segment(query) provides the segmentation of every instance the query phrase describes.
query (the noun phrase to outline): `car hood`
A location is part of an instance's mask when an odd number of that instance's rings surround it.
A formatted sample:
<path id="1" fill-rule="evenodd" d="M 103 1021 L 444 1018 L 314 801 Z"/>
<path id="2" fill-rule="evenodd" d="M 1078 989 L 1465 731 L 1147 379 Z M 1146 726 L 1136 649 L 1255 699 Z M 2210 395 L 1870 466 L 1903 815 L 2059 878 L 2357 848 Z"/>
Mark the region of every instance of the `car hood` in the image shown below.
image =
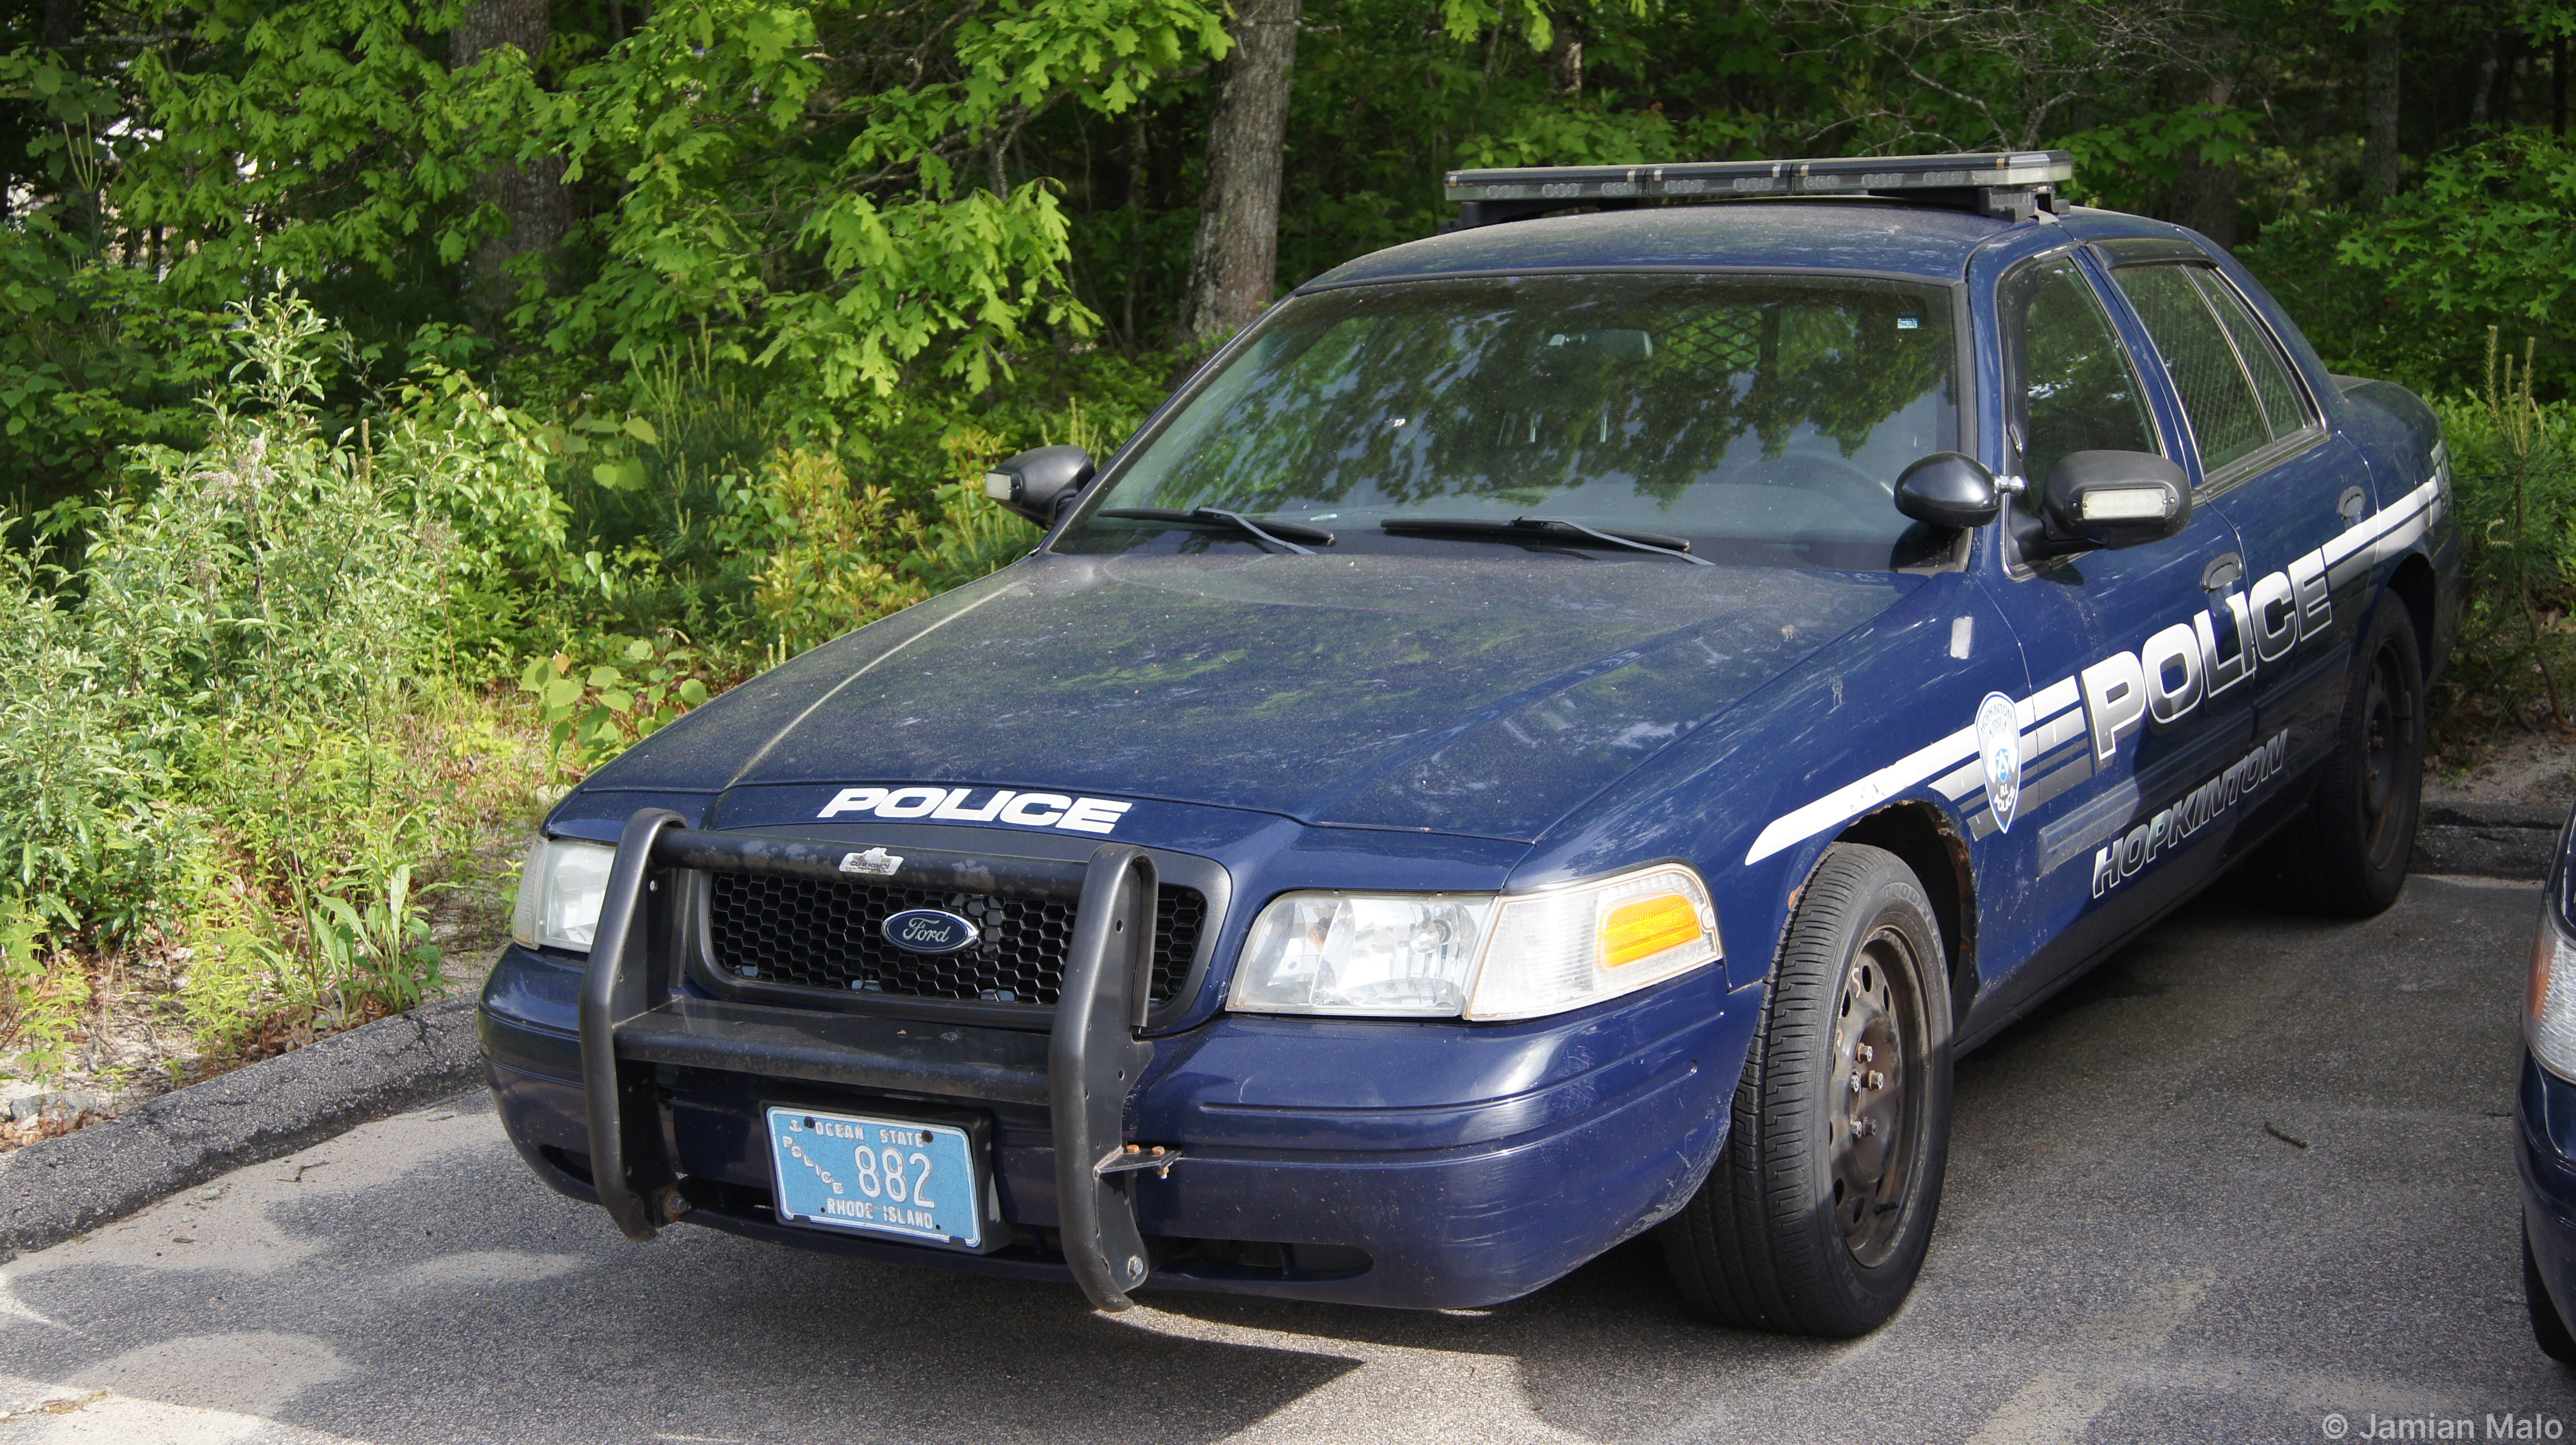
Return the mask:
<path id="1" fill-rule="evenodd" d="M 733 690 L 640 744 L 595 777 L 589 787 L 701 791 L 785 784 L 888 782 L 1032 787 L 1269 811 L 1313 824 L 1409 829 L 1527 841 L 1663 747 L 1713 720 L 1739 698 L 1922 584 L 1922 577 L 1538 556 L 1498 547 L 1453 558 L 1385 555 L 1039 556 L 837 640 Z"/>

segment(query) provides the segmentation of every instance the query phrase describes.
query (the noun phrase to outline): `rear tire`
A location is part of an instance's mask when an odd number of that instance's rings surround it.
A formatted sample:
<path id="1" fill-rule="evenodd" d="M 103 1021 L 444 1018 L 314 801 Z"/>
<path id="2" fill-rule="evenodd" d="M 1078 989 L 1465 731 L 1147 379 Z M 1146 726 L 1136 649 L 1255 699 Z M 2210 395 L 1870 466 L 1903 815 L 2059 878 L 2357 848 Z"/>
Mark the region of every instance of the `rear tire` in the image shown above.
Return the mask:
<path id="1" fill-rule="evenodd" d="M 2535 1340 L 2542 1352 L 2562 1364 L 2576 1365 L 2576 1337 L 2572 1337 L 2538 1269 L 2526 1232 L 2522 1240 L 2523 1275 L 2527 1310 Z"/>
<path id="2" fill-rule="evenodd" d="M 1735 1095 L 1726 1148 L 1692 1201 L 1661 1230 L 1668 1266 L 1684 1299 L 1713 1321 L 1737 1327 L 1838 1338 L 1862 1335 L 1886 1321 L 1906 1299 L 1921 1268 L 1937 1212 L 1945 1163 L 1951 1099 L 1951 1021 L 1947 963 L 1929 901 L 1913 874 L 1895 855 L 1874 847 L 1837 843 L 1807 881 L 1772 976 L 1768 1003 Z"/>
<path id="3" fill-rule="evenodd" d="M 2401 598 L 2383 595 L 2358 653 L 2362 662 L 2338 725 L 2335 748 L 2307 808 L 2266 847 L 2282 901 L 2302 911 L 2357 919 L 2377 915 L 2395 902 L 2405 881 L 2420 811 L 2425 715 L 2421 655 L 2413 622 Z"/>

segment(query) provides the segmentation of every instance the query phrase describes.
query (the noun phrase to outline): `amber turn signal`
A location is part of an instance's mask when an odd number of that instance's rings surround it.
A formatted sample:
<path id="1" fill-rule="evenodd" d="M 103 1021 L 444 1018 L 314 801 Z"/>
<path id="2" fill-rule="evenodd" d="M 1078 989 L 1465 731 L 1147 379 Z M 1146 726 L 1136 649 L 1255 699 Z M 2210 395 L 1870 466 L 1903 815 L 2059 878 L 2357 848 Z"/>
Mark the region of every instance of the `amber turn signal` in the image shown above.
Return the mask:
<path id="1" fill-rule="evenodd" d="M 1663 894 L 1627 902 L 1611 910 L 1601 923 L 1600 956 L 1602 968 L 1615 968 L 1696 941 L 1703 932 L 1700 916 L 1692 901 L 1680 894 Z"/>

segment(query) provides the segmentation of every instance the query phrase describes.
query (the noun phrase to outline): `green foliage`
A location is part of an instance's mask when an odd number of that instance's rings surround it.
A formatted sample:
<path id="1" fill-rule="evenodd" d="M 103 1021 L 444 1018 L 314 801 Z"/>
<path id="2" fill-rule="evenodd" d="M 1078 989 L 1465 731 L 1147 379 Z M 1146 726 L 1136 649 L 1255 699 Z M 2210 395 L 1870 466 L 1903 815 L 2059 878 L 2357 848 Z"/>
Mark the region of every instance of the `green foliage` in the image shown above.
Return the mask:
<path id="1" fill-rule="evenodd" d="M 463 76 L 449 70 L 444 49 L 420 42 L 453 26 L 463 0 L 359 0 L 277 5 L 219 0 L 167 12 L 186 28 L 190 45 L 144 48 L 132 62 L 130 81 L 162 132 L 161 143 L 142 149 L 120 177 L 118 202 L 138 223 L 184 233 L 194 242 L 170 265 L 169 285 L 201 300 L 228 296 L 240 277 L 265 269 L 307 277 L 355 265 L 386 281 L 405 274 L 422 247 L 451 264 L 465 255 L 490 218 L 459 201 L 481 168 L 509 144 L 508 134 L 472 123 L 479 115 L 506 114 L 532 92 L 524 58 L 504 51 Z M 316 192 L 332 195 L 334 205 L 307 205 Z"/>
<path id="2" fill-rule="evenodd" d="M 2075 181 L 2067 188 L 2069 197 L 2079 203 L 2134 212 L 2153 211 L 2159 191 L 2178 182 L 2186 158 L 2212 167 L 2235 163 L 2253 152 L 2260 115 L 2234 106 L 2203 104 L 2128 117 L 2061 137 L 2058 144 L 2075 157 Z"/>
<path id="3" fill-rule="evenodd" d="M 991 186 L 964 164 L 976 148 L 1059 100 L 1111 115 L 1132 105 L 1157 72 L 1224 49 L 1221 12 L 1196 0 L 1049 0 L 888 19 L 841 5 L 767 5 L 754 0 L 693 0 L 656 9 L 646 29 L 569 77 L 555 102 L 531 119 L 532 143 L 570 156 L 573 176 L 614 175 L 624 190 L 600 226 L 603 257 L 596 280 L 576 295 L 528 311 L 558 351 L 604 346 L 610 358 L 634 361 L 712 334 L 717 357 L 772 368 L 771 388 L 798 429 L 837 436 L 856 402 L 865 416 L 922 362 L 929 376 L 983 390 L 1033 320 L 1083 331 L 1090 319 L 1064 288 L 1067 221 L 1052 183 Z M 904 83 L 889 86 L 889 65 L 907 69 Z"/>
<path id="4" fill-rule="evenodd" d="M 282 1009 L 309 1029 L 404 1006 L 436 977 L 434 956 L 421 954 L 415 867 L 447 846 L 431 789 L 401 745 L 446 652 L 439 624 L 452 553 L 492 556 L 498 542 L 462 523 L 521 515 L 494 502 L 493 477 L 526 448 L 496 422 L 501 443 L 478 449 L 438 430 L 442 420 L 489 409 L 470 389 L 422 390 L 379 453 L 321 433 L 314 408 L 331 340 L 309 306 L 293 298 L 238 310 L 229 342 L 238 359 L 208 398 L 203 449 L 131 448 L 135 492 L 49 516 L 53 529 L 86 534 L 76 568 L 45 564 L 35 553 L 7 552 L 0 661 L 0 917 L 35 920 L 57 962 L 46 998 L 68 998 L 75 944 L 131 948 L 149 934 L 221 946 L 231 961 L 198 968 L 189 1013 L 210 1040 L 228 1039 Z M 40 1070 L 59 1064 L 42 1040 L 22 1049 Z"/>
<path id="5" fill-rule="evenodd" d="M 2528 341 L 2522 357 L 2498 353 L 2497 335 L 2491 330 L 2484 387 L 2441 402 L 2460 524 L 2468 544 L 2469 606 L 2447 684 L 2456 696 L 2443 730 L 2464 741 L 2516 722 L 2530 726 L 2538 714 L 2562 729 L 2569 726 L 2568 666 L 2576 657 L 2576 404 L 2543 402 L 2534 392 L 2531 367 L 2538 343 Z"/>
<path id="6" fill-rule="evenodd" d="M 415 904 L 409 864 L 398 865 L 362 907 L 338 895 L 321 895 L 306 915 L 312 967 L 307 983 L 308 997 L 326 1004 L 333 1021 L 361 1021 L 373 1012 L 394 1012 L 417 1006 L 440 979 L 441 957 L 429 940 L 429 924 Z"/>
<path id="7" fill-rule="evenodd" d="M 96 490 L 114 481 L 119 449 L 139 442 L 191 447 L 203 437 L 203 415 L 187 399 L 221 369 L 220 317 L 174 304 L 146 271 L 96 263 L 86 247 L 38 223 L 22 229 L 0 229 L 0 473 L 11 477 L 21 512 Z"/>
<path id="8" fill-rule="evenodd" d="M 2576 148 L 2546 132 L 2517 130 L 2429 160 L 2417 185 L 2382 207 L 2339 205 L 2287 216 L 2242 253 L 2337 369 L 2387 377 L 2425 391 L 2447 389 L 2477 375 L 2489 326 L 2539 339 L 2530 378 L 2540 398 L 2566 398 L 2576 382 L 2576 198 Z"/>
<path id="9" fill-rule="evenodd" d="M 65 575 L 26 553 L 0 553 L 0 915 L 37 919 L 48 931 L 67 934 L 96 923 L 115 931 L 130 928 L 143 916 L 169 858 L 191 829 L 166 803 L 175 767 L 171 735 L 128 695 L 101 638 L 65 606 L 58 592 Z"/>
<path id="10" fill-rule="evenodd" d="M 62 1068 L 90 996 L 89 981 L 75 960 L 47 959 L 44 948 L 46 920 L 24 901 L 0 898 L 0 1048 L 15 1048 L 29 1072 L 40 1075 Z"/>
<path id="11" fill-rule="evenodd" d="M 583 669 L 563 652 L 531 661 L 518 679 L 519 690 L 532 696 L 548 741 L 548 772 L 573 782 L 710 697 L 705 681 L 694 673 L 698 657 L 686 647 L 657 648 L 651 640 L 629 639 L 616 651 L 627 667 L 604 663 Z"/>
<path id="12" fill-rule="evenodd" d="M 927 514 L 901 510 L 889 490 L 873 486 L 854 489 L 835 457 L 798 450 L 776 457 L 760 479 L 760 501 L 778 525 L 778 543 L 769 554 L 757 599 L 765 625 L 787 653 L 801 651 L 989 572 L 1027 550 L 1034 538 L 1026 524 L 984 498 L 979 488 L 962 479 L 940 487 Z M 981 475 L 980 457 L 997 451 L 988 435 L 969 433 L 952 439 L 959 472 Z"/>

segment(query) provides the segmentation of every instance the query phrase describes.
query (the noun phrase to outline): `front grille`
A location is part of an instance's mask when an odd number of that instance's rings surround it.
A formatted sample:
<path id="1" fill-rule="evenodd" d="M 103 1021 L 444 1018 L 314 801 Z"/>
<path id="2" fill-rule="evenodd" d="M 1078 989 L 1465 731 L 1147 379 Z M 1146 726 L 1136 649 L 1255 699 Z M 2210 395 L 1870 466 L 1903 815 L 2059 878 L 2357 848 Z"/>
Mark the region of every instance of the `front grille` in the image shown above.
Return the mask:
<path id="1" fill-rule="evenodd" d="M 710 874 L 709 924 L 712 963 L 727 976 L 773 984 L 931 999 L 996 1002 L 1051 1007 L 1056 1003 L 1078 908 L 1074 902 L 752 874 Z M 1206 899 L 1195 889 L 1167 886 L 1158 888 L 1150 1000 L 1158 1004 L 1173 997 L 1192 967 L 1205 921 Z M 977 944 L 948 956 L 916 954 L 892 945 L 880 931 L 887 916 L 912 909 L 937 909 L 969 919 L 981 930 Z"/>

